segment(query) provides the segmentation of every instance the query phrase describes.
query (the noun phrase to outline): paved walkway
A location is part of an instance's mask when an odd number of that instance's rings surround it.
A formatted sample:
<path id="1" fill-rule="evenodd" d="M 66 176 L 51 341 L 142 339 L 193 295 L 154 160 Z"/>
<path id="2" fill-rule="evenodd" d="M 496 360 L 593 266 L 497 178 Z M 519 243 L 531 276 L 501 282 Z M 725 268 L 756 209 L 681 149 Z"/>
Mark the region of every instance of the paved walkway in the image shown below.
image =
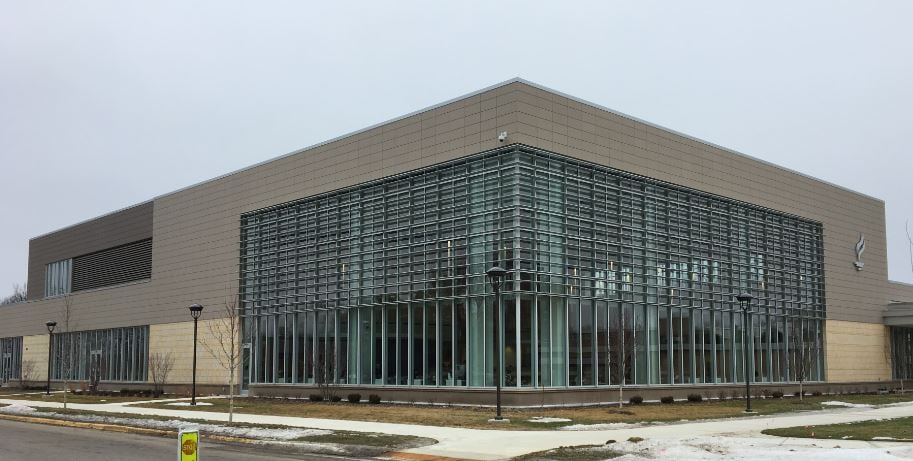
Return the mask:
<path id="1" fill-rule="evenodd" d="M 602 444 L 611 439 L 621 441 L 633 436 L 651 439 L 679 439 L 702 436 L 766 437 L 759 432 L 768 428 L 844 423 L 867 420 L 913 416 L 913 402 L 874 408 L 845 408 L 780 415 L 760 416 L 665 424 L 656 424 L 607 430 L 577 431 L 521 431 L 487 430 L 372 422 L 307 418 L 236 413 L 235 422 L 270 424 L 324 429 L 372 432 L 426 437 L 438 440 L 438 444 L 407 451 L 412 453 L 464 459 L 496 460 L 563 446 L 589 444 Z M 69 404 L 68 408 L 93 411 L 226 421 L 227 413 L 138 407 L 130 406 L 140 402 L 98 404 Z M 838 444 L 845 448 L 895 447 L 898 442 L 870 442 L 845 440 L 797 439 L 782 439 L 784 444 L 803 446 L 832 446 Z M 0 399 L 0 403 L 29 405 L 33 407 L 60 408 L 63 404 L 54 402 Z"/>

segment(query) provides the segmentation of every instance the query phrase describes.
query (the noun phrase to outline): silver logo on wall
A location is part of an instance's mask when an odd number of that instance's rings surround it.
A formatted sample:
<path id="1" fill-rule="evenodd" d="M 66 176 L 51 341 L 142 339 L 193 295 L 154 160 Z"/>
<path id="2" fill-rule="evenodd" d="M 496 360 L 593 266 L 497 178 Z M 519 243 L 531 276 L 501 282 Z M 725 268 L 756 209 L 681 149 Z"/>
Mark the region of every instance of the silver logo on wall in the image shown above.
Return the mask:
<path id="1" fill-rule="evenodd" d="M 861 259 L 863 254 L 865 250 L 865 241 L 864 234 L 860 233 L 859 241 L 855 244 L 856 261 L 853 263 L 857 271 L 861 271 L 864 267 L 864 263 Z"/>

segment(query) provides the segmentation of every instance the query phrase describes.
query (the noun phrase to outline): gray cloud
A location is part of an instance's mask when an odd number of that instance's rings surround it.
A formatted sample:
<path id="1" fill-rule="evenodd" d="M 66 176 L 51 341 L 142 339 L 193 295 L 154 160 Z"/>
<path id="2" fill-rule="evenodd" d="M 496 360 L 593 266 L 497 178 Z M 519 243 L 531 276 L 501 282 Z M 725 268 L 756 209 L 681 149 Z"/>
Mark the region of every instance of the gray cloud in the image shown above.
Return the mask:
<path id="1" fill-rule="evenodd" d="M 0 228 L 0 295 L 26 279 L 28 238 L 517 76 L 886 200 L 890 278 L 913 283 L 903 226 L 905 219 L 913 219 L 910 179 L 913 169 L 913 31 L 906 22 L 913 16 L 913 2 L 861 2 L 590 2 L 400 2 L 396 4 L 331 2 L 315 5 L 303 2 L 3 2 L 0 25 L 0 133 L 2 224 Z"/>

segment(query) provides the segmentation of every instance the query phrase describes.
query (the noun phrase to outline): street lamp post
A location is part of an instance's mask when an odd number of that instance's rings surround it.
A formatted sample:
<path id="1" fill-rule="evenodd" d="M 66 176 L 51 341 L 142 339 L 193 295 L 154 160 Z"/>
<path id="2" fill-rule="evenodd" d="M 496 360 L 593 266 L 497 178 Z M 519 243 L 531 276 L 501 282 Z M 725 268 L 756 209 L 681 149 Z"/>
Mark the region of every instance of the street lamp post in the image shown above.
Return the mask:
<path id="1" fill-rule="evenodd" d="M 194 304 L 188 307 L 194 320 L 193 354 L 192 384 L 192 396 L 191 405 L 196 406 L 196 379 L 197 357 L 197 342 L 198 320 L 204 307 L 199 304 Z"/>
<path id="2" fill-rule="evenodd" d="M 46 395 L 50 395 L 50 385 L 52 365 L 53 347 L 53 332 L 57 324 L 56 321 L 47 321 L 46 326 L 49 333 L 49 345 L 47 379 L 46 391 Z"/>
<path id="3" fill-rule="evenodd" d="M 497 413 L 494 420 L 499 421 L 503 421 L 501 410 L 501 393 L 500 360 L 501 356 L 500 345 L 500 330 L 499 325 L 501 312 L 500 293 L 501 284 L 507 272 L 506 270 L 496 265 L 489 269 L 486 273 L 490 280 L 494 293 L 495 298 L 494 327 L 494 350 L 495 364 L 496 402 Z"/>
<path id="4" fill-rule="evenodd" d="M 748 292 L 743 292 L 736 297 L 740 304 L 743 312 L 743 365 L 743 370 L 745 375 L 746 395 L 746 413 L 753 413 L 751 406 L 751 402 L 750 383 L 751 379 L 750 372 L 753 372 L 753 367 L 749 367 L 748 354 L 748 344 L 749 346 L 748 336 L 751 332 L 749 311 L 751 302 L 753 298 Z"/>

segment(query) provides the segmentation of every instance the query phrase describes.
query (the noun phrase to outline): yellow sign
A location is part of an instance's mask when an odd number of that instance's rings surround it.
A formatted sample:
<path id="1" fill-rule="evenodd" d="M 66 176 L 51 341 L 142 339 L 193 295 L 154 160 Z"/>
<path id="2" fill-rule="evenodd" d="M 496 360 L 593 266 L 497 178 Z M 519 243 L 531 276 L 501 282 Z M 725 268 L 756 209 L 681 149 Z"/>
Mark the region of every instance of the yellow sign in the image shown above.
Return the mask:
<path id="1" fill-rule="evenodd" d="M 194 428 L 192 429 L 182 429 L 179 433 L 178 461 L 198 461 L 199 435 L 198 429 Z"/>

